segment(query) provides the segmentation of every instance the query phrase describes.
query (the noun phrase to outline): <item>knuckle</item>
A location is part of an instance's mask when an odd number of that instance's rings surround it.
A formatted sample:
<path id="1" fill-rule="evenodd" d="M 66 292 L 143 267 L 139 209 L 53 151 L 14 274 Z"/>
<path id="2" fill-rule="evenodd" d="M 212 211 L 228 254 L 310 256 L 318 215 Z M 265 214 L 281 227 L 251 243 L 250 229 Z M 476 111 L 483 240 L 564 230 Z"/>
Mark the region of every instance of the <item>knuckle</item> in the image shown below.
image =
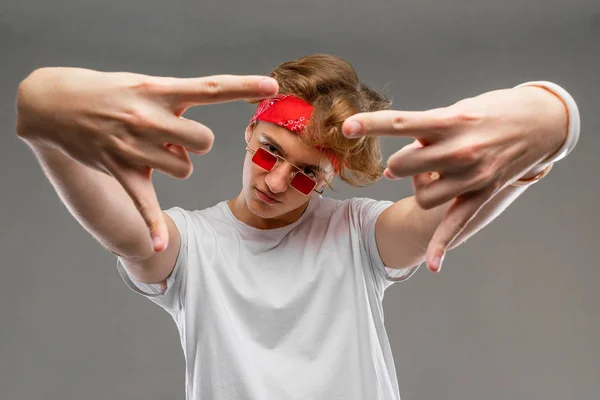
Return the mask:
<path id="1" fill-rule="evenodd" d="M 480 156 L 481 150 L 479 145 L 472 143 L 468 143 L 453 151 L 451 157 L 454 162 L 457 166 L 471 166 L 475 164 L 480 160 Z"/>
<path id="2" fill-rule="evenodd" d="M 148 81 L 150 80 L 151 76 L 146 76 L 142 75 L 125 73 L 123 76 L 127 76 L 129 79 L 126 80 L 125 87 L 128 89 L 136 91 L 143 91 L 147 89 L 148 85 Z"/>
<path id="3" fill-rule="evenodd" d="M 457 124 L 461 124 L 471 122 L 480 119 L 480 114 L 465 112 L 467 111 L 460 111 L 455 113 L 454 113 L 452 117 L 454 123 Z"/>
<path id="4" fill-rule="evenodd" d="M 222 93 L 223 89 L 223 85 L 221 83 L 220 79 L 217 77 L 210 77 L 205 80 L 203 86 L 203 90 L 205 94 L 211 97 L 215 97 Z"/>
<path id="5" fill-rule="evenodd" d="M 495 180 L 495 175 L 494 171 L 492 167 L 488 167 L 486 168 L 481 168 L 479 174 L 479 179 L 484 185 L 488 185 L 493 183 Z"/>
<path id="6" fill-rule="evenodd" d="M 147 225 L 148 227 L 150 232 L 153 232 L 158 231 L 159 228 L 161 224 L 159 219 L 157 218 L 153 218 L 147 221 Z"/>
<path id="7" fill-rule="evenodd" d="M 440 114 L 436 121 L 435 126 L 438 129 L 442 130 L 446 130 L 454 127 L 463 123 L 468 120 L 468 114 L 459 111 L 459 112 L 454 111 L 450 112 L 447 111 L 441 114 Z"/>
<path id="8" fill-rule="evenodd" d="M 461 114 L 461 122 L 468 123 L 477 123 L 485 119 L 486 118 L 486 114 L 479 112 L 465 112 Z"/>
<path id="9" fill-rule="evenodd" d="M 132 88 L 136 90 L 139 94 L 148 96 L 149 95 L 163 95 L 169 93 L 172 84 L 175 78 L 165 77 L 147 76 L 143 76 L 137 79 L 135 84 Z"/>
<path id="10" fill-rule="evenodd" d="M 486 163 L 482 163 L 475 169 L 470 183 L 471 183 L 472 187 L 491 189 L 491 190 L 495 191 L 500 188 L 501 183 L 497 173 L 497 168 L 492 164 Z"/>
<path id="11" fill-rule="evenodd" d="M 453 229 L 453 231 L 458 232 L 462 231 L 466 226 L 468 221 L 464 219 L 460 218 L 456 216 L 453 216 L 449 218 L 449 223 L 450 225 Z"/>
<path id="12" fill-rule="evenodd" d="M 151 92 L 151 91 L 159 86 L 159 80 L 154 77 L 150 76 L 146 76 L 146 77 L 141 78 L 135 83 L 134 88 L 140 91 L 145 92 Z"/>
<path id="13" fill-rule="evenodd" d="M 127 135 L 123 134 L 118 134 L 114 136 L 112 140 L 107 147 L 107 151 L 121 155 L 129 155 L 133 153 L 132 149 L 133 147 L 133 138 Z"/>
<path id="14" fill-rule="evenodd" d="M 445 128 L 450 128 L 456 126 L 474 122 L 481 120 L 483 118 L 483 114 L 479 113 L 471 112 L 464 110 L 447 110 L 440 116 L 439 121 L 440 127 Z"/>
<path id="15" fill-rule="evenodd" d="M 140 107 L 129 108 L 125 113 L 125 119 L 126 123 L 133 133 L 137 133 L 139 129 L 144 129 L 153 128 L 157 125 L 153 120 L 152 115 L 150 111 L 144 108 Z"/>
<path id="16" fill-rule="evenodd" d="M 401 131 L 405 129 L 406 127 L 406 120 L 404 117 L 400 116 L 394 116 L 392 120 L 392 130 L 397 131 Z"/>
<path id="17" fill-rule="evenodd" d="M 139 196 L 132 196 L 132 199 L 136 208 L 148 223 L 149 225 L 156 222 L 156 218 L 152 218 L 150 202 L 143 197 Z"/>
<path id="18" fill-rule="evenodd" d="M 146 222 L 147 227 L 152 231 L 158 229 L 161 224 L 160 218 L 158 214 L 154 213 L 154 209 L 151 202 L 143 197 L 134 196 L 133 199 L 136 208 L 142 217 Z"/>
<path id="19" fill-rule="evenodd" d="M 449 245 L 453 239 L 453 238 L 446 236 L 441 236 L 443 237 L 439 237 L 437 241 L 440 248 L 446 249 Z"/>

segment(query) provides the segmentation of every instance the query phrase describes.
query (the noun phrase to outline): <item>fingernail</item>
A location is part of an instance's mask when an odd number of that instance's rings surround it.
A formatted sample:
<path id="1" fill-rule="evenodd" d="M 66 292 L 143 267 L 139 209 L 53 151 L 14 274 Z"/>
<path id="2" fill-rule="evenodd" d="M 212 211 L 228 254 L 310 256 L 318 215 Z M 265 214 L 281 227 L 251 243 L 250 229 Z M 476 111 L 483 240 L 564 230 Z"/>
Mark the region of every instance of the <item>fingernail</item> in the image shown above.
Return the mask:
<path id="1" fill-rule="evenodd" d="M 434 271 L 434 272 L 439 273 L 441 269 L 444 256 L 444 255 L 439 256 L 439 255 L 434 258 L 432 267 Z"/>
<path id="2" fill-rule="evenodd" d="M 154 236 L 152 239 L 152 243 L 153 247 L 155 250 L 159 248 L 162 244 L 162 240 L 160 236 Z"/>
<path id="3" fill-rule="evenodd" d="M 347 124 L 347 128 L 345 133 L 347 137 L 354 137 L 361 133 L 362 128 L 361 124 L 357 121 L 351 121 Z"/>
<path id="4" fill-rule="evenodd" d="M 400 178 L 395 176 L 390 172 L 388 168 L 386 168 L 383 173 L 384 176 L 388 179 L 393 180 L 397 180 L 402 178 Z"/>
<path id="5" fill-rule="evenodd" d="M 432 267 L 433 272 L 439 272 L 440 269 L 441 259 L 440 257 L 436 257 L 433 262 Z"/>
<path id="6" fill-rule="evenodd" d="M 259 83 L 259 87 L 261 91 L 269 94 L 274 93 L 276 92 L 278 87 L 277 82 L 273 79 L 264 79 Z"/>

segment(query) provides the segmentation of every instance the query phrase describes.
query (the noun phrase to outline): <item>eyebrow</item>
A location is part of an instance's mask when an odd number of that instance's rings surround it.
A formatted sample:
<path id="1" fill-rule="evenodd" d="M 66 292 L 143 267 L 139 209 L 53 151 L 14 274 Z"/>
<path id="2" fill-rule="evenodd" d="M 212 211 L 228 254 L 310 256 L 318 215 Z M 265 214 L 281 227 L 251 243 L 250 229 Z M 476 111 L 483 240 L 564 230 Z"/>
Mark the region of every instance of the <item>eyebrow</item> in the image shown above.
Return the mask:
<path id="1" fill-rule="evenodd" d="M 281 145 L 271 136 L 261 131 L 261 135 L 266 139 L 273 145 L 278 148 L 279 152 L 281 153 L 283 157 L 287 159 L 287 154 Z M 307 167 L 314 170 L 315 171 L 320 173 L 324 173 L 325 171 L 320 167 L 315 165 L 299 163 L 294 163 L 296 166 L 301 167 Z"/>

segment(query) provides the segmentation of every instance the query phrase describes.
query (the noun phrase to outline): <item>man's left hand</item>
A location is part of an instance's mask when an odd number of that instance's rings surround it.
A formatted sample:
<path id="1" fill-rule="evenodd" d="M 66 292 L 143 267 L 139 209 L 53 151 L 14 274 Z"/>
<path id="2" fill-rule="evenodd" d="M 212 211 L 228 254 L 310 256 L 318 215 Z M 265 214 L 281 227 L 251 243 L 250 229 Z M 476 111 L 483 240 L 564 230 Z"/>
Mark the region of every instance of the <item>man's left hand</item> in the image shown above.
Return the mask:
<path id="1" fill-rule="evenodd" d="M 354 138 L 367 135 L 409 137 L 417 139 L 389 157 L 384 175 L 391 180 L 411 176 L 417 204 L 424 209 L 431 209 L 450 201 L 455 200 L 434 234 L 427 251 L 426 259 L 429 266 L 434 268 L 441 263 L 448 247 L 483 206 L 501 190 L 519 178 L 535 176 L 545 166 L 540 164 L 560 148 L 566 137 L 568 120 L 567 111 L 560 98 L 543 88 L 530 86 L 491 91 L 472 98 L 464 99 L 450 106 L 423 111 L 381 111 L 357 114 L 345 120 L 342 131 L 346 136 Z"/>

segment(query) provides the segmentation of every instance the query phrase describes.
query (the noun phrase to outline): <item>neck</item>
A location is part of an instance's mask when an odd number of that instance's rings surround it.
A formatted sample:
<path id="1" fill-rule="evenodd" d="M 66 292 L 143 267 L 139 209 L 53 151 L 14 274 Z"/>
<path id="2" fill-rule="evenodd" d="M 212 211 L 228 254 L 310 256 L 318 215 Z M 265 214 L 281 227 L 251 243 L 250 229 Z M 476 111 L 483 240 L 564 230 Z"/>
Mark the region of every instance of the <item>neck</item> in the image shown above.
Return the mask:
<path id="1" fill-rule="evenodd" d="M 242 190 L 239 195 L 228 202 L 228 205 L 233 215 L 240 221 L 255 228 L 264 230 L 284 227 L 297 221 L 302 215 L 308 206 L 308 202 L 299 208 L 278 216 L 270 218 L 265 218 L 255 214 L 248 207 Z"/>

